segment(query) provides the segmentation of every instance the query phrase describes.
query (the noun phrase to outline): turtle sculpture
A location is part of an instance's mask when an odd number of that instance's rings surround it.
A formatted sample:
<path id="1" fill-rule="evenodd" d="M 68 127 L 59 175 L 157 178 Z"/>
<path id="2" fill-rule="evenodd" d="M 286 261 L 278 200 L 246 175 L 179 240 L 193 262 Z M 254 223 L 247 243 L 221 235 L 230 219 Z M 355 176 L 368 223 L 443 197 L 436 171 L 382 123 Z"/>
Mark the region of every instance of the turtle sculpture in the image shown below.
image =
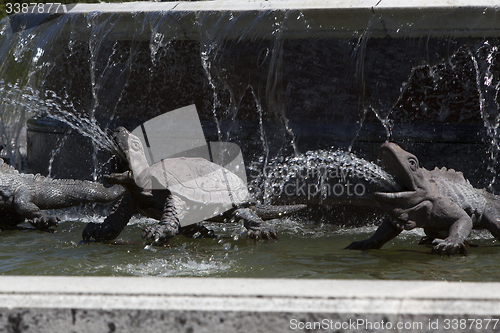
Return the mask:
<path id="1" fill-rule="evenodd" d="M 106 241 L 116 238 L 134 214 L 138 213 L 159 220 L 159 223 L 143 229 L 142 238 L 157 244 L 167 244 L 169 239 L 179 233 L 192 234 L 198 231 L 205 236 L 211 236 L 211 231 L 193 222 L 211 221 L 222 222 L 230 220 L 243 220 L 247 231 L 247 237 L 257 239 L 270 239 L 277 238 L 276 230 L 265 223 L 263 219 L 271 219 L 285 216 L 303 209 L 307 205 L 255 206 L 243 180 L 233 173 L 219 165 L 202 158 L 167 158 L 149 167 L 141 140 L 121 126 L 114 132 L 114 140 L 119 148 L 120 154 L 125 157 L 129 170 L 123 173 L 117 173 L 104 177 L 110 183 L 121 184 L 128 189 L 128 193 L 116 204 L 108 217 L 101 224 L 89 223 L 83 232 L 83 240 L 88 241 Z"/>

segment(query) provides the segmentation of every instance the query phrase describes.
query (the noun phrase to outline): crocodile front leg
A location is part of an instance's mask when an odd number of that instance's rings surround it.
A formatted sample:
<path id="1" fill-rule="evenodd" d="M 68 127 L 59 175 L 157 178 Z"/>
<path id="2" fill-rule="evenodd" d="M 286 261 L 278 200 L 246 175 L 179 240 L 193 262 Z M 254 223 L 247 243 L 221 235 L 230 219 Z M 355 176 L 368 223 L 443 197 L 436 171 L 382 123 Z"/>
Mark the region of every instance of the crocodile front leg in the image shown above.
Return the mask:
<path id="1" fill-rule="evenodd" d="M 50 230 L 50 227 L 58 225 L 59 218 L 45 214 L 38 206 L 33 203 L 31 191 L 28 189 L 23 188 L 19 188 L 14 194 L 14 200 L 13 198 L 14 207 L 17 213 L 26 218 L 30 220 L 29 221 L 36 229 L 43 230 Z"/>
<path id="2" fill-rule="evenodd" d="M 465 240 L 472 230 L 472 221 L 465 211 L 447 197 L 430 196 L 420 197 L 423 192 L 415 191 L 413 192 L 385 193 L 376 193 L 375 197 L 382 207 L 388 211 L 393 218 L 395 223 L 399 224 L 407 230 L 410 230 L 416 227 L 420 227 L 437 231 L 447 232 L 448 236 L 444 239 L 434 239 L 431 244 L 434 246 L 432 252 L 443 255 L 451 255 L 459 253 L 466 254 Z M 426 239 L 423 241 L 430 241 Z"/>
<path id="3" fill-rule="evenodd" d="M 426 236 L 422 237 L 418 244 L 421 245 L 431 245 L 434 241 L 436 239 L 443 239 L 447 237 L 448 237 L 448 230 L 438 230 L 440 231 L 433 230 L 429 228 L 424 228 L 424 232 Z"/>
<path id="4" fill-rule="evenodd" d="M 433 219 L 436 224 L 441 224 L 444 226 L 449 225 L 448 236 L 444 239 L 435 239 L 431 245 L 434 245 L 432 253 L 437 253 L 442 255 L 467 254 L 467 248 L 465 244 L 466 239 L 472 230 L 473 224 L 472 220 L 466 212 L 455 204 L 451 204 L 447 201 L 445 202 L 435 202 L 433 213 Z"/>
<path id="5" fill-rule="evenodd" d="M 372 236 L 368 239 L 361 241 L 354 242 L 349 245 L 344 249 L 356 250 L 360 250 L 379 249 L 386 243 L 399 235 L 403 231 L 403 227 L 399 227 L 388 219 L 383 221 L 383 222 Z"/>

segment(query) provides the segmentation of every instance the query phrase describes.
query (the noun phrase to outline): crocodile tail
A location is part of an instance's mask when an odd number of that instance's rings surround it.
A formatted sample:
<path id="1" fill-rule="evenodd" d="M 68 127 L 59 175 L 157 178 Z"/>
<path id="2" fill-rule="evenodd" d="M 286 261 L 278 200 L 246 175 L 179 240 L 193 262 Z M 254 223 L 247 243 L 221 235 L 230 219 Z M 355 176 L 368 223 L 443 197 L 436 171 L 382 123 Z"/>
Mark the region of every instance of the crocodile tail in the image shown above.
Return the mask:
<path id="1" fill-rule="evenodd" d="M 121 185 L 114 185 L 108 188 L 105 187 L 106 191 L 106 194 L 108 195 L 109 201 L 107 202 L 112 202 L 122 197 L 127 191 L 125 187 Z"/>
<path id="2" fill-rule="evenodd" d="M 74 198 L 78 201 L 82 203 L 90 203 L 95 202 L 104 204 L 113 202 L 119 199 L 126 193 L 126 189 L 121 185 L 114 185 L 110 187 L 105 187 L 101 184 L 96 182 L 85 182 L 81 184 L 74 186 L 66 186 L 67 195 Z"/>
<path id="3" fill-rule="evenodd" d="M 274 205 L 259 205 L 251 208 L 261 219 L 266 220 L 278 218 L 290 215 L 299 211 L 306 208 L 308 206 L 304 204 L 298 204 L 294 205 L 282 205 L 278 206 Z"/>
<path id="4" fill-rule="evenodd" d="M 114 202 L 124 195 L 126 191 L 124 187 L 120 185 L 115 185 L 111 187 L 105 187 L 101 184 L 96 182 L 83 182 L 79 184 L 55 184 L 43 186 L 38 186 L 37 189 L 36 195 L 32 197 L 32 201 L 41 209 L 50 209 L 65 208 L 77 205 L 91 203 L 98 203 L 105 204 Z"/>

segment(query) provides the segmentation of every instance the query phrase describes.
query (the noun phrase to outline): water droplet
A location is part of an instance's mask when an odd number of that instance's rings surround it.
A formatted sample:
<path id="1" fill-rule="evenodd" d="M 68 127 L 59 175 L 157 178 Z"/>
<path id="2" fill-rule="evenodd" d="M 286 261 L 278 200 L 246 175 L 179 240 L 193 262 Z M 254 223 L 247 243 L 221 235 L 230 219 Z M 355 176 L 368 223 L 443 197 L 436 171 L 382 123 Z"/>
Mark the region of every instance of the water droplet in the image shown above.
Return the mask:
<path id="1" fill-rule="evenodd" d="M 44 53 L 44 50 L 41 48 L 37 48 L 37 50 L 36 54 L 33 58 L 33 62 L 36 63 L 37 63 L 40 58 Z"/>

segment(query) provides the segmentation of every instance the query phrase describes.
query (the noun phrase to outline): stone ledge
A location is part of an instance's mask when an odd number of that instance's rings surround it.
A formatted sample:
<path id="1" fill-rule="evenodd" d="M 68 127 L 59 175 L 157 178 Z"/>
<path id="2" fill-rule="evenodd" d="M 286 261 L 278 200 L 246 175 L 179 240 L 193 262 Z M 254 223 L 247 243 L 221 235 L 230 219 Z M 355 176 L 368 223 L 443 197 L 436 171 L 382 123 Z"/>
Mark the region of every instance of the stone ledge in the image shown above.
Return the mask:
<path id="1" fill-rule="evenodd" d="M 214 35 L 219 35 L 226 39 L 240 40 L 258 38 L 277 38 L 272 32 L 277 26 L 268 26 L 275 21 L 262 20 L 263 15 L 273 16 L 282 27 L 279 38 L 288 39 L 331 38 L 357 38 L 365 36 L 371 38 L 392 38 L 443 37 L 478 38 L 499 36 L 500 32 L 497 16 L 499 5 L 491 0 L 476 2 L 462 0 L 452 3 L 446 0 L 418 1 L 373 0 L 367 1 L 330 1 L 326 0 L 286 1 L 282 0 L 260 1 L 221 1 L 145 2 L 82 4 L 66 6 L 63 11 L 53 17 L 66 13 L 83 19 L 72 21 L 72 28 L 80 31 L 79 38 L 88 38 L 94 33 L 88 30 L 88 22 L 101 22 L 111 19 L 113 28 L 108 31 L 108 38 L 118 40 L 151 40 L 151 31 L 147 29 L 136 31 L 136 23 L 143 20 L 150 21 L 153 26 L 169 15 L 169 31 L 162 31 L 166 38 L 174 38 L 178 40 L 200 40 L 207 31 Z M 18 31 L 25 17 L 33 14 L 17 14 L 10 17 L 14 31 Z M 248 27 L 252 27 L 252 33 L 248 33 Z"/>
<path id="2" fill-rule="evenodd" d="M 248 332 L 283 332 L 301 328 L 299 323 L 322 322 L 328 328 L 335 323 L 371 322 L 380 325 L 381 321 L 396 323 L 402 320 L 423 323 L 415 332 L 424 332 L 431 321 L 439 320 L 443 330 L 444 319 L 500 319 L 500 283 L 486 283 L 423 281 L 317 280 L 200 278 L 106 277 L 1 276 L 0 281 L 0 329 L 12 330 L 12 324 L 17 325 L 17 332 L 55 332 L 53 327 L 62 327 L 56 332 L 101 332 L 156 331 L 161 324 L 188 332 L 209 331 L 216 332 L 233 331 L 244 325 Z M 357 326 L 352 331 L 363 331 Z M 137 322 L 136 317 L 144 318 Z"/>
<path id="3" fill-rule="evenodd" d="M 316 9 L 368 9 L 372 10 L 383 9 L 392 9 L 396 8 L 401 9 L 451 8 L 456 9 L 464 7 L 473 8 L 498 8 L 498 2 L 490 0 L 474 1 L 467 0 L 449 1 L 445 0 L 419 1 L 379 0 L 360 0 L 356 1 L 336 0 L 307 0 L 303 1 L 291 0 L 250 1 L 240 0 L 220 0 L 218 1 L 194 1 L 162 2 L 158 3 L 152 2 L 102 3 L 100 5 L 80 3 L 70 7 L 70 12 L 89 12 L 93 11 L 106 12 L 124 12 L 139 11 L 143 12 L 160 11 L 168 11 L 172 10 L 179 11 L 240 11 L 257 10 L 261 11 L 272 10 L 293 10 Z"/>

